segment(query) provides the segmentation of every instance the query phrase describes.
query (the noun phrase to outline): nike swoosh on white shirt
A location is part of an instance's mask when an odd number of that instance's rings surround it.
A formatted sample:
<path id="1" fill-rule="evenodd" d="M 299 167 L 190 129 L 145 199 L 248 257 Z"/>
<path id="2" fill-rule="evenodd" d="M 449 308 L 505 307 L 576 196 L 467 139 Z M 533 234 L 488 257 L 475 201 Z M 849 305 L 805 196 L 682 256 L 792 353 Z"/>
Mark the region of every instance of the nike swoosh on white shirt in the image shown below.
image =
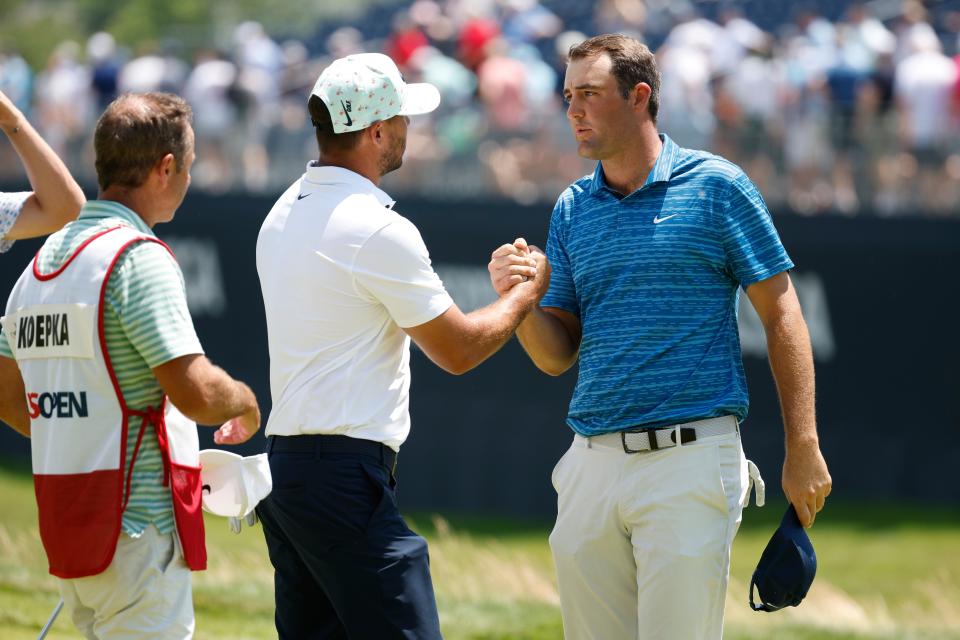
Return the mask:
<path id="1" fill-rule="evenodd" d="M 675 214 L 668 215 L 660 218 L 658 214 L 653 220 L 654 225 L 655 224 L 659 224 L 669 219 L 678 215 L 679 215 L 679 213 L 675 213 Z"/>

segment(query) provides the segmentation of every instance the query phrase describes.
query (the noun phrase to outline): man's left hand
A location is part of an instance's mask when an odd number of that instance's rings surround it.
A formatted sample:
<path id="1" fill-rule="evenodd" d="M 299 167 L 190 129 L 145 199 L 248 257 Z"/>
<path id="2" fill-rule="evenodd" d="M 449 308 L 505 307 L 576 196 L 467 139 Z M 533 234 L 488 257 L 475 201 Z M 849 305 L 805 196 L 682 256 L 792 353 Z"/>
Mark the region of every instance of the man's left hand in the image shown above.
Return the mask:
<path id="1" fill-rule="evenodd" d="M 260 417 L 259 410 L 257 409 L 250 412 L 243 414 L 232 419 L 223 424 L 214 434 L 214 442 L 219 445 L 231 445 L 240 444 L 250 439 L 259 428 L 260 424 Z"/>
<path id="2" fill-rule="evenodd" d="M 788 445 L 782 476 L 782 486 L 787 499 L 794 507 L 801 523 L 805 528 L 813 525 L 816 515 L 823 507 L 826 499 L 832 488 L 832 480 L 825 461 L 816 442 L 798 445 Z"/>

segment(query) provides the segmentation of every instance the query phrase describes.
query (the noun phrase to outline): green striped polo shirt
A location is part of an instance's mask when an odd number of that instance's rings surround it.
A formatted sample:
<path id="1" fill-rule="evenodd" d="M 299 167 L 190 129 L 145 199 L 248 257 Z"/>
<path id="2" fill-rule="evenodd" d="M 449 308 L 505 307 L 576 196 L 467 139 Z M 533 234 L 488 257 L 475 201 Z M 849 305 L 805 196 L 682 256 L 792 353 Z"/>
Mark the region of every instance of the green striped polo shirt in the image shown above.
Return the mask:
<path id="1" fill-rule="evenodd" d="M 159 406 L 163 393 L 151 369 L 184 355 L 203 353 L 187 306 L 184 282 L 179 266 L 164 246 L 151 242 L 140 242 L 126 249 L 114 268 L 107 285 L 104 324 L 106 344 L 124 400 L 130 409 L 140 410 Z M 123 532 L 136 538 L 152 523 L 164 534 L 174 530 L 174 518 L 169 489 L 163 486 L 163 464 L 154 429 L 147 427 L 132 471 L 130 496 L 122 521 Z M 120 225 L 131 227 L 145 235 L 154 236 L 153 232 L 135 212 L 117 202 L 97 200 L 85 203 L 79 218 L 48 238 L 39 254 L 40 271 L 50 272 L 58 268 L 85 239 L 102 230 Z M 134 417 L 128 425 L 126 460 L 128 465 L 134 450 L 140 425 L 140 418 Z M 13 357 L 6 338 L 0 335 L 0 356 Z"/>

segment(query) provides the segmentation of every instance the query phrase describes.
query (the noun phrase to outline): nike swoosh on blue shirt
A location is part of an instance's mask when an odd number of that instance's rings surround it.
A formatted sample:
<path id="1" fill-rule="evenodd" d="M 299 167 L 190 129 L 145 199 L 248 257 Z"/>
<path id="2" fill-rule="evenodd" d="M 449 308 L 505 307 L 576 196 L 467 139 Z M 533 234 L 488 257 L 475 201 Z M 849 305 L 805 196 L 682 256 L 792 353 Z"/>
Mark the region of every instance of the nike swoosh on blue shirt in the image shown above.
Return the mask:
<path id="1" fill-rule="evenodd" d="M 660 218 L 658 214 L 653 220 L 654 225 L 655 224 L 659 224 L 669 219 L 678 215 L 679 215 L 679 213 L 675 213 L 675 214 L 668 215 Z"/>

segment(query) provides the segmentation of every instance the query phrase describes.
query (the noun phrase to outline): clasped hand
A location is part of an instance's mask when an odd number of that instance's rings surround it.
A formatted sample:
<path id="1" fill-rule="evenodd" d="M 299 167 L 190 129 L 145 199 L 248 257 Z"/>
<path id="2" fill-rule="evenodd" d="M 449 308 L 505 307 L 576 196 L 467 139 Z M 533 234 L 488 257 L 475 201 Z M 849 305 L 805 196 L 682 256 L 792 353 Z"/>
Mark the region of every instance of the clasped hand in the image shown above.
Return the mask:
<path id="1" fill-rule="evenodd" d="M 528 245 L 524 238 L 518 238 L 511 244 L 505 244 L 493 251 L 488 267 L 491 283 L 498 295 L 502 297 L 509 294 L 516 286 L 531 287 L 538 303 L 548 289 L 551 268 L 543 251 L 533 245 Z"/>

